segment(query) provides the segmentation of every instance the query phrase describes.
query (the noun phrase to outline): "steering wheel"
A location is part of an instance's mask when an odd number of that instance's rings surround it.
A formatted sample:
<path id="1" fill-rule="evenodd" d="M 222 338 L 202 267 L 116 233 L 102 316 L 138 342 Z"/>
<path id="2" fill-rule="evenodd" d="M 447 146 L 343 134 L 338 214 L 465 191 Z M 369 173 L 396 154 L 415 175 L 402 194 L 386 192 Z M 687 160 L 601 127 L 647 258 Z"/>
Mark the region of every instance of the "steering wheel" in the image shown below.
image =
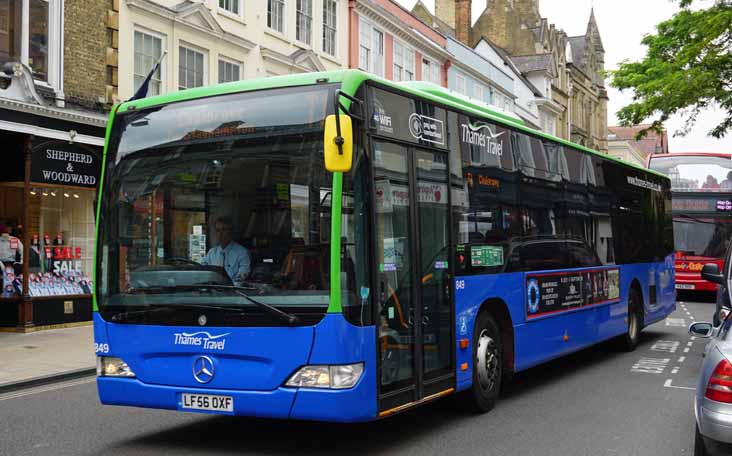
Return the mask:
<path id="1" fill-rule="evenodd" d="M 165 259 L 164 258 L 164 263 L 167 264 L 178 265 L 201 266 L 200 263 L 194 261 L 187 258 L 181 257 L 173 257 Z"/>

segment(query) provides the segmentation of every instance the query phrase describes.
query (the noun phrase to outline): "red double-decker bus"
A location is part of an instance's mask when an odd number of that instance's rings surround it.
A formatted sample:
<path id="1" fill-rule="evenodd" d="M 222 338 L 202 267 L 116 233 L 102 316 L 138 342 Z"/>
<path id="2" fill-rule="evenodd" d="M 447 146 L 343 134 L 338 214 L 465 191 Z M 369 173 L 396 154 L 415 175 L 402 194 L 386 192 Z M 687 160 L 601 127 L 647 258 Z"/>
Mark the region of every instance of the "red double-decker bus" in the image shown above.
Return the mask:
<path id="1" fill-rule="evenodd" d="M 708 263 L 717 263 L 721 269 L 729 240 L 732 235 L 732 153 L 685 153 L 657 154 L 649 156 L 647 166 L 651 169 L 664 173 L 671 179 L 673 223 L 676 254 L 675 266 L 676 272 L 676 289 L 683 290 L 714 291 L 717 285 L 701 279 L 701 268 Z"/>

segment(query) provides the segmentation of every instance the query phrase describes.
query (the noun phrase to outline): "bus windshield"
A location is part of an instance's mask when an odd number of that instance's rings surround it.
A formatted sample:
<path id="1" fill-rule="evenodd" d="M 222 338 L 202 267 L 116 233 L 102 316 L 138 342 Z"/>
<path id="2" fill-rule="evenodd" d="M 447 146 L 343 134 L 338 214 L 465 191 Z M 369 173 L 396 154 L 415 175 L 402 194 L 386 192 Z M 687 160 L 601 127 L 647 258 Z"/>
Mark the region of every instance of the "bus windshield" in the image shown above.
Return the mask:
<path id="1" fill-rule="evenodd" d="M 334 86 L 319 86 L 268 90 L 186 101 L 123 114 L 115 122 L 108 154 L 100 224 L 98 303 L 103 317 L 112 321 L 156 324 L 283 325 L 295 320 L 279 318 L 277 312 L 295 316 L 303 324 L 311 324 L 323 316 L 328 306 L 332 175 L 323 166 L 323 121 L 332 102 Z M 208 323 L 197 322 L 204 308 Z"/>
<path id="2" fill-rule="evenodd" d="M 675 216 L 673 224 L 675 247 L 678 253 L 689 256 L 701 256 L 711 258 L 723 258 L 730 238 L 732 234 L 732 225 L 729 218 L 718 218 L 710 217 L 698 218 L 682 215 Z"/>
<path id="3" fill-rule="evenodd" d="M 655 156 L 650 159 L 649 168 L 667 175 L 671 180 L 671 190 L 681 192 L 732 192 L 732 157 L 671 154 L 661 156 Z"/>

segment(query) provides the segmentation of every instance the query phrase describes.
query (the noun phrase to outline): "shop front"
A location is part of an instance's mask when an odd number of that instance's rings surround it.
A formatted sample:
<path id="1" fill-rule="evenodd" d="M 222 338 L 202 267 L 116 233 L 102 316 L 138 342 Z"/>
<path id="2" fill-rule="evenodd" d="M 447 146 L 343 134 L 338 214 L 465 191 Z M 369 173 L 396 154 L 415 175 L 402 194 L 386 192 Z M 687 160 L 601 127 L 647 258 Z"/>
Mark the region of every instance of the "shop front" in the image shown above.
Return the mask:
<path id="1" fill-rule="evenodd" d="M 4 149 L 0 166 L 0 261 L 2 265 L 2 293 L 0 297 L 0 328 L 24 331 L 81 324 L 92 320 L 92 278 L 94 254 L 96 191 L 100 178 L 104 129 L 101 114 L 74 122 L 69 120 L 12 111 L 0 108 L 0 139 Z M 17 122 L 19 116 L 27 122 Z"/>

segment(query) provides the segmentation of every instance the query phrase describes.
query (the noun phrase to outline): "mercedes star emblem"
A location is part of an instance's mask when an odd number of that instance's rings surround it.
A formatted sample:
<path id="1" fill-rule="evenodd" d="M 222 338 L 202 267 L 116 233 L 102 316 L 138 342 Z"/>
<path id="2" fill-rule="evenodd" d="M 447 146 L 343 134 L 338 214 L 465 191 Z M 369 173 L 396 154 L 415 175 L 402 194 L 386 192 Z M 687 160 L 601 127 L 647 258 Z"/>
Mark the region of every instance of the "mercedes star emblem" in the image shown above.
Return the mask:
<path id="1" fill-rule="evenodd" d="M 203 314 L 199 316 L 198 321 L 199 325 L 201 326 L 205 326 L 207 322 L 207 318 L 205 314 L 204 316 Z"/>
<path id="2" fill-rule="evenodd" d="M 195 379 L 198 383 L 205 384 L 211 381 L 214 376 L 214 370 L 215 372 L 214 364 L 211 358 L 207 356 L 200 356 L 196 358 L 193 364 L 193 375 Z"/>

